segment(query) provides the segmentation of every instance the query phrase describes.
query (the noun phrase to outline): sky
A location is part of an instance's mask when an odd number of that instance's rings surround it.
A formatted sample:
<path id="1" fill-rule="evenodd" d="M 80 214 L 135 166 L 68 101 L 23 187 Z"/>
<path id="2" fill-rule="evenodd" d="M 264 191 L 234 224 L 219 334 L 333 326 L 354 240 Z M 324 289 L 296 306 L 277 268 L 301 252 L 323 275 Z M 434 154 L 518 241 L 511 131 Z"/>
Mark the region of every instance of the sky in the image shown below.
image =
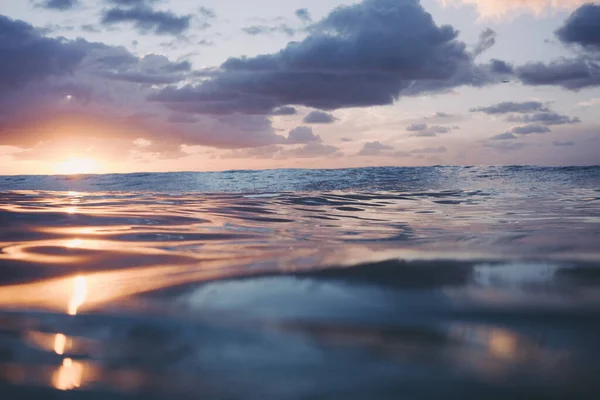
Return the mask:
<path id="1" fill-rule="evenodd" d="M 600 161 L 600 3 L 581 0 L 285 0 L 1 0 L 0 5 L 0 174 L 111 173 L 286 168 L 335 168 L 373 166 L 468 165 L 593 165 Z"/>

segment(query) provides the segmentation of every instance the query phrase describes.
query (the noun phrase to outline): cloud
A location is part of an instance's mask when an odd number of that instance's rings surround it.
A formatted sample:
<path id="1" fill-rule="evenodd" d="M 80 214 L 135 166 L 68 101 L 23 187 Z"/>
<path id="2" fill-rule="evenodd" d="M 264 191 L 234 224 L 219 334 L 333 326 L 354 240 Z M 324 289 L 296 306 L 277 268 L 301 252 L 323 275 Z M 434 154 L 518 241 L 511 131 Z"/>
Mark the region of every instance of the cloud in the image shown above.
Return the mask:
<path id="1" fill-rule="evenodd" d="M 285 142 L 286 138 L 277 134 L 268 116 L 239 114 L 194 116 L 188 113 L 173 112 L 159 103 L 148 102 L 147 97 L 154 85 L 162 86 L 164 82 L 175 81 L 193 74 L 191 63 L 184 60 L 173 61 L 163 56 L 149 55 L 140 58 L 123 48 L 88 42 L 82 39 L 72 40 L 47 38 L 29 24 L 0 16 L 0 136 L 2 143 L 25 149 L 35 147 L 40 152 L 38 143 L 42 143 L 49 158 L 61 153 L 55 149 L 82 149 L 110 142 L 119 152 L 105 152 L 106 157 L 126 156 L 128 147 L 134 148 L 133 141 L 140 137 L 152 143 L 143 150 L 161 157 L 182 157 L 181 145 L 198 145 L 221 148 L 239 148 L 263 146 Z"/>
<path id="2" fill-rule="evenodd" d="M 383 144 L 377 140 L 373 142 L 369 142 L 365 143 L 363 147 L 357 155 L 360 156 L 375 156 L 380 155 L 382 152 L 395 149 L 391 146 Z"/>
<path id="3" fill-rule="evenodd" d="M 328 157 L 341 155 L 338 148 L 334 146 L 328 145 L 322 143 L 312 142 L 299 147 L 287 148 L 280 145 L 272 145 L 247 149 L 235 150 L 221 156 L 221 158 L 244 158 L 267 159 L 309 158 Z"/>
<path id="4" fill-rule="evenodd" d="M 46 1 L 39 2 L 34 5 L 37 7 L 39 7 L 53 10 L 64 11 L 71 9 L 78 4 L 78 0 L 44 0 Z"/>
<path id="5" fill-rule="evenodd" d="M 430 126 L 426 124 L 412 124 L 405 129 L 410 132 L 415 132 L 412 136 L 423 137 L 435 137 L 439 134 L 448 133 L 453 129 L 447 127 L 441 126 Z"/>
<path id="6" fill-rule="evenodd" d="M 513 12 L 532 12 L 538 15 L 549 9 L 572 9 L 591 0 L 440 0 L 444 5 L 453 4 L 460 4 L 471 5 L 476 7 L 481 17 L 487 18 L 494 17 L 501 17 Z"/>
<path id="7" fill-rule="evenodd" d="M 575 146 L 575 143 L 572 141 L 553 141 L 553 146 L 560 147 L 566 147 Z"/>
<path id="8" fill-rule="evenodd" d="M 118 54 L 106 56 L 96 60 L 102 67 L 97 73 L 101 76 L 108 79 L 127 82 L 152 85 L 165 85 L 179 82 L 187 78 L 192 67 L 189 61 L 172 62 L 166 57 L 161 55 L 149 54 L 139 59 L 124 51 L 122 54 Z"/>
<path id="9" fill-rule="evenodd" d="M 309 9 L 303 8 L 299 9 L 298 8 L 295 12 L 296 17 L 298 17 L 301 21 L 305 23 L 309 23 L 312 22 L 312 18 L 308 10 Z"/>
<path id="10" fill-rule="evenodd" d="M 119 8 L 114 8 L 104 11 L 101 22 L 105 25 L 110 25 L 120 23 L 133 23 L 136 29 L 142 33 L 152 32 L 158 35 L 170 34 L 171 35 L 177 35 L 182 33 L 190 27 L 191 15 L 178 16 L 170 12 L 160 11 L 156 11 L 149 7 L 141 6 L 127 9 Z"/>
<path id="11" fill-rule="evenodd" d="M 228 112 L 259 113 L 268 114 L 272 108 L 288 105 L 300 105 L 325 110 L 391 104 L 401 96 L 444 91 L 463 85 L 482 86 L 499 82 L 492 64 L 477 65 L 463 42 L 457 40 L 458 33 L 451 25 L 438 26 L 417 0 L 365 0 L 358 4 L 338 7 L 322 20 L 312 26 L 309 34 L 304 40 L 290 43 L 279 52 L 252 57 L 230 58 L 220 66 L 212 78 L 194 86 L 170 87 L 154 94 L 152 100 L 167 103 L 172 107 L 197 113 Z"/>
<path id="12" fill-rule="evenodd" d="M 512 115 L 508 116 L 506 120 L 510 122 L 516 122 L 547 125 L 547 126 L 556 125 L 577 124 L 582 121 L 576 117 L 572 118 L 568 116 L 558 114 L 554 112 L 542 112 L 540 113 L 529 114 L 523 115 Z"/>
<path id="13" fill-rule="evenodd" d="M 293 28 L 286 24 L 282 23 L 274 26 L 262 25 L 254 25 L 242 28 L 242 31 L 252 36 L 272 34 L 273 33 L 282 33 L 288 36 L 293 36 L 297 32 Z"/>
<path id="14" fill-rule="evenodd" d="M 470 109 L 470 112 L 480 112 L 492 115 L 496 114 L 519 113 L 527 113 L 539 111 L 548 111 L 547 107 L 543 103 L 535 101 L 530 101 L 528 102 L 504 102 L 496 104 L 491 106 L 475 108 Z"/>
<path id="15" fill-rule="evenodd" d="M 521 135 L 534 134 L 539 134 L 551 132 L 550 128 L 544 125 L 532 124 L 530 125 L 520 126 L 512 128 L 512 133 Z"/>
<path id="16" fill-rule="evenodd" d="M 205 7 L 200 7 L 200 9 L 198 10 L 201 15 L 208 19 L 213 19 L 217 18 L 216 12 L 213 9 Z"/>
<path id="17" fill-rule="evenodd" d="M 0 96 L 7 91 L 17 89 L 26 84 L 54 76 L 62 76 L 70 74 L 85 58 L 87 49 L 85 43 L 81 41 L 66 42 L 59 39 L 52 39 L 41 36 L 32 26 L 20 21 L 15 21 L 0 15 L 0 70 Z"/>
<path id="18" fill-rule="evenodd" d="M 323 142 L 320 136 L 314 134 L 312 128 L 304 126 L 300 126 L 293 129 L 289 132 L 288 137 L 286 143 L 289 144 L 297 144 L 318 143 Z"/>
<path id="19" fill-rule="evenodd" d="M 600 5 L 586 4 L 575 11 L 555 33 L 557 37 L 563 44 L 578 46 L 584 52 L 573 58 L 561 58 L 546 64 L 539 62 L 527 64 L 516 69 L 516 74 L 524 84 L 536 86 L 545 85 L 553 85 L 562 87 L 566 89 L 576 91 L 586 88 L 600 86 Z"/>
<path id="20" fill-rule="evenodd" d="M 412 132 L 422 131 L 426 129 L 428 125 L 423 123 L 418 123 L 420 124 L 413 124 L 409 125 L 406 129 L 407 131 Z"/>
<path id="21" fill-rule="evenodd" d="M 398 151 L 392 154 L 394 155 L 392 156 L 402 158 L 408 157 L 412 157 L 412 154 L 409 152 L 402 151 Z"/>
<path id="22" fill-rule="evenodd" d="M 280 157 L 287 158 L 315 158 L 320 157 L 331 156 L 339 154 L 339 148 L 331 145 L 327 145 L 322 143 L 312 142 L 313 143 L 308 143 L 301 147 L 292 149 L 284 150 L 280 153 Z"/>
<path id="23" fill-rule="evenodd" d="M 506 133 L 499 134 L 491 137 L 490 140 L 509 140 L 516 139 L 519 137 L 512 132 L 504 132 Z"/>
<path id="24" fill-rule="evenodd" d="M 575 91 L 589 87 L 600 86 L 600 64 L 592 58 L 587 56 L 582 56 L 574 59 L 568 59 L 564 58 L 545 64 L 540 62 L 527 64 L 516 69 L 516 74 L 523 84 L 534 86 L 551 85 L 559 86 L 569 90 Z"/>
<path id="25" fill-rule="evenodd" d="M 489 28 L 487 28 L 480 34 L 478 43 L 473 51 L 473 55 L 477 56 L 481 54 L 495 45 L 496 41 L 496 36 L 497 36 L 496 32 Z"/>
<path id="26" fill-rule="evenodd" d="M 343 142 L 352 142 L 353 140 L 352 138 L 344 137 L 343 136 L 340 140 Z"/>
<path id="27" fill-rule="evenodd" d="M 588 47 L 594 50 L 600 50 L 600 5 L 590 3 L 584 5 L 576 10 L 566 21 L 563 26 L 556 31 L 557 36 L 561 42 L 571 44 L 576 44 L 584 47 Z"/>
<path id="28" fill-rule="evenodd" d="M 305 116 L 303 120 L 304 123 L 315 124 L 329 124 L 335 122 L 337 119 L 331 114 L 316 110 L 314 110 Z"/>
<path id="29" fill-rule="evenodd" d="M 270 115 L 275 116 L 280 116 L 295 115 L 297 114 L 297 110 L 295 107 L 289 106 L 284 106 L 273 109 L 270 114 Z"/>
<path id="30" fill-rule="evenodd" d="M 443 146 L 438 146 L 440 147 L 435 147 L 416 149 L 411 151 L 411 154 L 419 154 L 423 155 L 424 154 L 439 154 L 446 153 L 447 149 Z"/>

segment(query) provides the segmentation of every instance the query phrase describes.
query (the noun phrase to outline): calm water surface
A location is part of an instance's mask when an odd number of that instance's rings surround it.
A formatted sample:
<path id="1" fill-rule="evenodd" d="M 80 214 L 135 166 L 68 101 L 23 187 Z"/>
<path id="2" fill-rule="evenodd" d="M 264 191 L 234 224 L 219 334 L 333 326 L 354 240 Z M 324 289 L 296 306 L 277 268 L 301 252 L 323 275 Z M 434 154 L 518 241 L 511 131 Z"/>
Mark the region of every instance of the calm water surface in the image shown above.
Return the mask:
<path id="1" fill-rule="evenodd" d="M 68 176 L 0 176 L 0 398 L 101 399 L 442 399 L 598 399 L 600 390 L 600 167 L 566 168 L 498 167 L 434 167 L 321 170 L 236 171 L 231 172 Z"/>

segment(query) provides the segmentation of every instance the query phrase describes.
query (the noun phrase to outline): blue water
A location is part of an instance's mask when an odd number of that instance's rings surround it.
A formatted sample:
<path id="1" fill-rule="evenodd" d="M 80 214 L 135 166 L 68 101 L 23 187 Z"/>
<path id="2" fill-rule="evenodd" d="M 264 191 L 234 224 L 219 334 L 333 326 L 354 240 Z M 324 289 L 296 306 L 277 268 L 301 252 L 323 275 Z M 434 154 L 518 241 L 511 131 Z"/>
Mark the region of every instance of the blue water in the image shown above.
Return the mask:
<path id="1" fill-rule="evenodd" d="M 289 170 L 194 173 L 0 177 L 0 398 L 239 399 L 516 399 L 599 399 L 600 325 L 600 167 L 509 167 L 372 168 L 337 170 Z"/>

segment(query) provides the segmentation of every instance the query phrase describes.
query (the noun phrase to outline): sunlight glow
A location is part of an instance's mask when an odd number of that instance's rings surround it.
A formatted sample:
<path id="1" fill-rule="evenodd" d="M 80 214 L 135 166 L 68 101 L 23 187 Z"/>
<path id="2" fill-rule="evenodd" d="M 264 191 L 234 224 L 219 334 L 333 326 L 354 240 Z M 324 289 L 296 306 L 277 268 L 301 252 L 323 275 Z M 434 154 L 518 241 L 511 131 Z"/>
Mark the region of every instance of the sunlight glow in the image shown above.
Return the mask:
<path id="1" fill-rule="evenodd" d="M 53 379 L 53 385 L 56 389 L 65 391 L 81 387 L 82 376 L 83 374 L 83 367 L 82 363 L 76 362 L 69 358 L 65 358 L 61 366 L 55 373 Z"/>
<path id="2" fill-rule="evenodd" d="M 65 351 L 66 343 L 67 339 L 65 335 L 58 333 L 60 334 L 56 334 L 55 338 L 54 349 L 55 353 L 59 355 L 63 355 Z"/>
<path id="3" fill-rule="evenodd" d="M 98 171 L 98 162 L 91 158 L 71 158 L 57 164 L 56 169 L 56 173 L 61 174 L 73 175 L 80 174 L 88 174 L 93 173 Z"/>
<path id="4" fill-rule="evenodd" d="M 84 302 L 86 298 L 87 294 L 87 283 L 86 278 L 81 276 L 77 276 L 74 280 L 74 290 L 68 306 L 68 315 L 76 315 L 79 308 Z"/>

